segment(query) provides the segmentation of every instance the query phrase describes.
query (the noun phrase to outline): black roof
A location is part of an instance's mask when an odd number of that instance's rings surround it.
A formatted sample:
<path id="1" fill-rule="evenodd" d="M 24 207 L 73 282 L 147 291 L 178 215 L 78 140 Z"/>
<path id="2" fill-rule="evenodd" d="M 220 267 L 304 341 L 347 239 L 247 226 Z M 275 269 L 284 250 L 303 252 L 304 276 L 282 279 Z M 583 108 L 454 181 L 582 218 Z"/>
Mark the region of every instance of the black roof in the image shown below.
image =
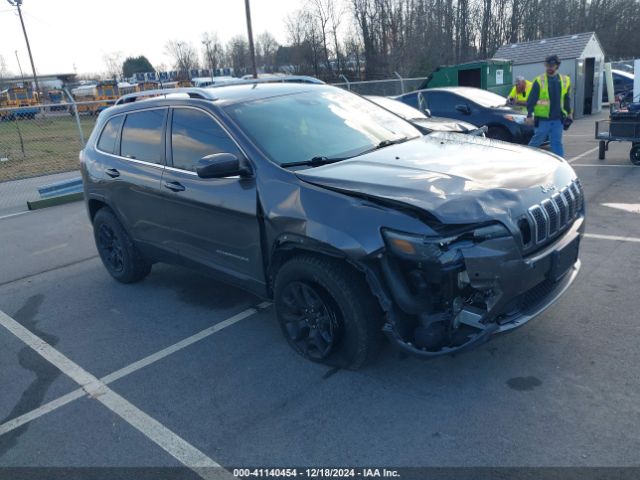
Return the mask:
<path id="1" fill-rule="evenodd" d="M 532 41 L 505 45 L 501 46 L 494 55 L 494 58 L 512 60 L 515 65 L 519 65 L 537 63 L 542 63 L 547 56 L 551 54 L 557 54 L 561 60 L 579 58 L 582 54 L 591 39 L 595 36 L 595 32 L 587 32 L 577 34 Z"/>

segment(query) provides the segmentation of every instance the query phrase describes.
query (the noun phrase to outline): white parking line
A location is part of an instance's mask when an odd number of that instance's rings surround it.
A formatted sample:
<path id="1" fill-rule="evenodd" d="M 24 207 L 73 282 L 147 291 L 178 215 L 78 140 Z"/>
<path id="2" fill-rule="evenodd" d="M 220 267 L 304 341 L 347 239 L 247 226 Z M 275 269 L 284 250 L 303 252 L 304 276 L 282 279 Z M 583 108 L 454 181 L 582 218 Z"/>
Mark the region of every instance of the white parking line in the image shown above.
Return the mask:
<path id="1" fill-rule="evenodd" d="M 9 214 L 2 216 L 0 216 L 0 220 L 22 215 L 29 213 L 31 213 L 31 211 L 24 211 L 20 212 Z"/>
<path id="2" fill-rule="evenodd" d="M 640 243 L 640 238 L 627 236 L 628 237 L 622 236 L 618 236 L 598 234 L 585 233 L 583 237 L 603 240 L 620 241 L 636 243 Z"/>
<path id="3" fill-rule="evenodd" d="M 179 342 L 112 373 L 99 380 L 106 385 L 111 383 L 162 359 L 176 352 L 232 325 L 254 314 L 259 310 L 269 307 L 271 302 L 263 302 L 255 307 L 243 311 Z M 0 436 L 82 397 L 87 393 L 82 387 L 24 414 L 14 418 L 0 425 Z"/>
<path id="4" fill-rule="evenodd" d="M 66 248 L 68 245 L 68 243 L 63 243 L 65 244 L 61 244 L 57 245 L 33 252 L 29 255 L 33 256 L 40 255 L 46 253 L 50 253 L 50 252 Z"/>
<path id="5" fill-rule="evenodd" d="M 577 160 L 582 158 L 598 150 L 599 147 L 597 146 L 593 148 L 568 160 L 567 159 L 568 163 L 572 163 Z"/>
<path id="6" fill-rule="evenodd" d="M 573 167 L 596 167 L 600 168 L 604 167 L 625 168 L 639 168 L 639 166 L 629 164 L 629 165 L 607 164 L 572 164 Z"/>
<path id="7" fill-rule="evenodd" d="M 9 432 L 29 422 L 55 410 L 65 405 L 86 395 L 86 392 L 81 388 L 79 388 L 65 395 L 47 403 L 33 410 L 12 419 L 0 425 L 0 436 Z"/>
<path id="8" fill-rule="evenodd" d="M 16 428 L 24 424 L 88 394 L 108 408 L 172 456 L 203 478 L 218 478 L 226 472 L 218 470 L 214 472 L 211 468 L 222 468 L 219 464 L 108 387 L 106 382 L 98 379 L 41 339 L 5 313 L 0 310 L 0 324 L 40 355 L 81 386 L 81 388 L 21 416 L 11 420 L 0 426 L 0 435 Z M 107 376 L 105 380 L 112 382 L 182 349 L 254 314 L 261 308 L 265 308 L 270 303 L 266 302 L 255 308 L 250 308 L 176 344 Z"/>
<path id="9" fill-rule="evenodd" d="M 106 384 L 111 383 L 160 360 L 201 340 L 234 324 L 246 318 L 271 305 L 269 302 L 263 302 L 256 307 L 245 310 L 200 332 L 177 343 L 144 358 L 110 374 L 102 378 L 101 381 Z"/>

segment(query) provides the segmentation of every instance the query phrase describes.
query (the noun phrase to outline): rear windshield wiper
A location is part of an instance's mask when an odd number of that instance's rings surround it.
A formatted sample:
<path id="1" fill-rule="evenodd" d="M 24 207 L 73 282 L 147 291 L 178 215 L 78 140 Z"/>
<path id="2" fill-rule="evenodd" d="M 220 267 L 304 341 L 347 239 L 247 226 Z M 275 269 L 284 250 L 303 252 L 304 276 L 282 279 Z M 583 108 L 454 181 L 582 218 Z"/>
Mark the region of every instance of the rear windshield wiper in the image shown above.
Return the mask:
<path id="1" fill-rule="evenodd" d="M 349 157 L 333 158 L 322 156 L 315 156 L 308 160 L 303 161 L 295 162 L 284 163 L 279 166 L 283 167 L 300 166 L 306 165 L 304 166 L 310 166 L 314 167 L 332 163 L 344 160 Z"/>

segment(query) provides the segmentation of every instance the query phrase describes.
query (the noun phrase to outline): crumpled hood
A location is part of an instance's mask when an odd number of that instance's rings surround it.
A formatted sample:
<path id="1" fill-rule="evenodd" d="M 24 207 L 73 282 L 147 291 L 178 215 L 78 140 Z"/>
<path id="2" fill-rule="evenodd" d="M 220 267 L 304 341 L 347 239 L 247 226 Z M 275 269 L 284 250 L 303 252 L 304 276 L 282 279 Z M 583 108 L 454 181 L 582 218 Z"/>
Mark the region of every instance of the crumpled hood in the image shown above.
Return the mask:
<path id="1" fill-rule="evenodd" d="M 425 127 L 433 131 L 452 132 L 458 132 L 465 133 L 477 129 L 477 127 L 470 123 L 442 117 L 431 117 L 425 118 L 411 119 L 411 122 Z"/>
<path id="2" fill-rule="evenodd" d="M 426 211 L 444 223 L 462 224 L 498 220 L 516 230 L 516 221 L 533 205 L 539 203 L 570 183 L 576 176 L 569 164 L 551 153 L 500 141 L 453 133 L 435 132 L 426 136 L 336 163 L 296 172 L 297 176 L 306 182 L 344 192 L 400 202 Z"/>

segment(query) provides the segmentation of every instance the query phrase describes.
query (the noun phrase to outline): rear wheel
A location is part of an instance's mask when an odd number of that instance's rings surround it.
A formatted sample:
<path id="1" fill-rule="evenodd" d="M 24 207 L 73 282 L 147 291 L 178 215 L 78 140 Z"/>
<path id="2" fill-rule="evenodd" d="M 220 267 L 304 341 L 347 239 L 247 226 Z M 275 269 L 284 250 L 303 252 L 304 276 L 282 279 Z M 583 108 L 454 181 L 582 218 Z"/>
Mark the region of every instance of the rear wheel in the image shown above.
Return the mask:
<path id="1" fill-rule="evenodd" d="M 635 143 L 632 147 L 630 153 L 630 161 L 635 165 L 639 165 L 640 167 L 640 143 Z"/>
<path id="2" fill-rule="evenodd" d="M 146 277 L 151 269 L 151 264 L 145 260 L 121 224 L 109 208 L 101 208 L 95 215 L 93 223 L 95 241 L 99 255 L 105 267 L 114 279 L 123 283 L 131 283 L 139 281 Z"/>
<path id="3" fill-rule="evenodd" d="M 508 142 L 512 140 L 512 136 L 508 131 L 503 128 L 494 126 L 495 127 L 489 127 L 486 137 L 490 138 Z"/>
<path id="4" fill-rule="evenodd" d="M 606 142 L 602 140 L 600 142 L 599 140 L 598 155 L 598 159 L 600 160 L 604 160 L 605 158 L 606 146 Z"/>
<path id="5" fill-rule="evenodd" d="M 285 338 L 297 353 L 310 360 L 334 366 L 356 369 L 370 362 L 378 351 L 382 336 L 381 331 L 382 315 L 376 301 L 363 279 L 347 264 L 339 260 L 310 255 L 300 255 L 290 260 L 279 270 L 275 284 L 275 305 L 277 317 Z"/>

